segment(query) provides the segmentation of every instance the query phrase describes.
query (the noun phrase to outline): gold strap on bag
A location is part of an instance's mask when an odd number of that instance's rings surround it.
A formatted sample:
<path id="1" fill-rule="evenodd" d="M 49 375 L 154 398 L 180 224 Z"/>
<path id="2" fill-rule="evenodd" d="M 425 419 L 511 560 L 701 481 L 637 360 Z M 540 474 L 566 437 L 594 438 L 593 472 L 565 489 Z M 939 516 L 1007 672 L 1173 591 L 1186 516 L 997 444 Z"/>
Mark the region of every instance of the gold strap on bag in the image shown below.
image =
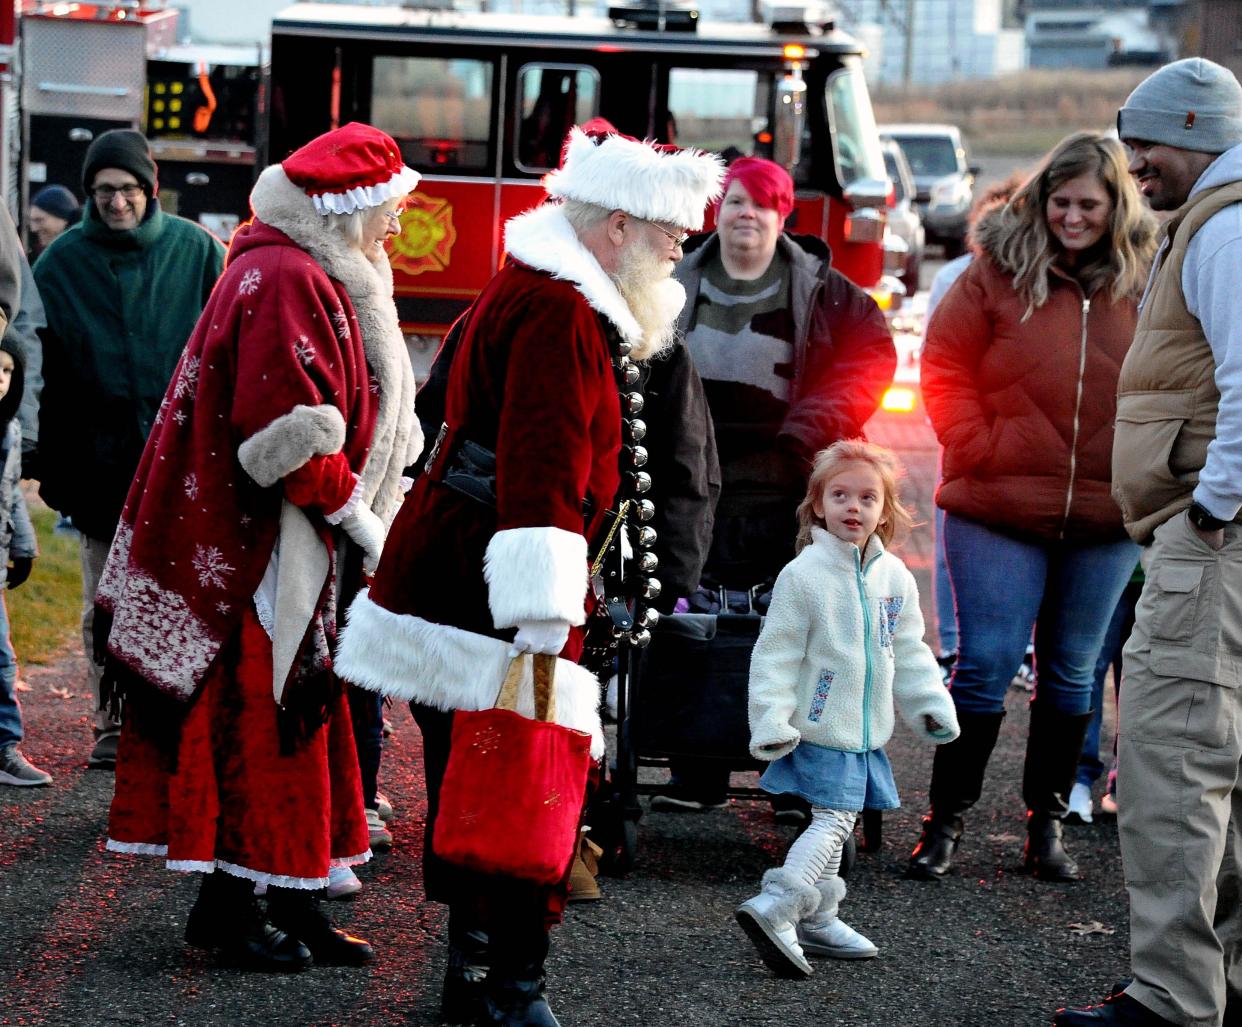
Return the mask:
<path id="1" fill-rule="evenodd" d="M 554 722 L 556 715 L 556 700 L 554 684 L 556 656 L 549 654 L 532 654 L 535 720 Z M 496 707 L 517 712 L 518 691 L 522 678 L 522 661 L 527 654 L 518 654 L 511 659 L 497 699 Z"/>

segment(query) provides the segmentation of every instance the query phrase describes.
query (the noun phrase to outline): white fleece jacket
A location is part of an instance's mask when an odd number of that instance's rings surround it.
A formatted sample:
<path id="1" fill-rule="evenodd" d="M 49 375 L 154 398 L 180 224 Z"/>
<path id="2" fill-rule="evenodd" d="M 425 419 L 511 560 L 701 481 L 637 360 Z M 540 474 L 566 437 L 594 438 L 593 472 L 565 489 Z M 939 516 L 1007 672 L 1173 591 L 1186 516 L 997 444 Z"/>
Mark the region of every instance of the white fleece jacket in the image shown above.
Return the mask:
<path id="1" fill-rule="evenodd" d="M 917 736 L 937 744 L 956 739 L 959 729 L 954 707 L 933 654 L 923 640 L 924 625 L 915 580 L 906 566 L 873 535 L 863 551 L 820 528 L 812 528 L 813 541 L 778 575 L 769 611 L 752 655 L 749 683 L 750 750 L 756 758 L 772 761 L 791 752 L 801 740 L 845 751 L 871 751 L 886 744 L 893 732 L 894 703 Z M 939 735 L 930 734 L 922 720 L 927 713 L 947 729 Z"/>
<path id="2" fill-rule="evenodd" d="M 1206 461 L 1193 497 L 1217 517 L 1232 521 L 1242 507 L 1242 295 L 1237 288 L 1238 270 L 1242 265 L 1242 204 L 1233 204 L 1218 212 L 1201 227 L 1188 246 L 1182 270 L 1182 290 L 1189 312 L 1200 320 L 1216 364 L 1215 380 L 1220 396 L 1215 439 L 1209 444 Z M 1201 191 L 1242 179 L 1242 144 L 1223 152 L 1203 173 L 1190 192 L 1191 197 Z"/>

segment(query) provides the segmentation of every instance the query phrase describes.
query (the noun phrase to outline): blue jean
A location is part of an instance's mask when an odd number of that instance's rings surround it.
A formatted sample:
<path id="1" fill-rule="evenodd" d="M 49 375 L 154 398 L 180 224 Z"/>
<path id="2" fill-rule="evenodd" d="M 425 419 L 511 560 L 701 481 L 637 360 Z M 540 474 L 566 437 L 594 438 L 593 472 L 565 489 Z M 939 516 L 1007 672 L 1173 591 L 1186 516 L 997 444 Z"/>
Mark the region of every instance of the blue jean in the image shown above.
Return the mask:
<path id="1" fill-rule="evenodd" d="M 944 524 L 945 512 L 937 506 L 934 512 L 933 563 L 932 567 L 933 589 L 940 652 L 936 655 L 955 653 L 958 649 L 958 631 L 952 582 L 948 569 L 944 540 Z"/>
<path id="2" fill-rule="evenodd" d="M 1020 540 L 997 532 L 979 523 L 950 513 L 945 518 L 944 539 L 958 616 L 959 654 L 950 687 L 956 708 L 971 713 L 1003 712 L 1006 691 L 1035 627 L 1036 700 L 1069 716 L 1089 712 L 1095 667 L 1113 611 L 1138 561 L 1138 547 L 1129 540 L 1086 545 L 1069 542 Z"/>
<path id="3" fill-rule="evenodd" d="M 0 580 L 0 749 L 22 742 L 23 736 L 23 726 L 21 710 L 16 691 L 18 668 L 16 656 L 11 643 L 9 621 L 3 594 L 4 583 Z"/>
<path id="4" fill-rule="evenodd" d="M 1100 738 L 1103 716 L 1105 679 L 1111 666 L 1113 673 L 1114 697 L 1119 692 L 1122 676 L 1122 650 L 1135 623 L 1135 608 L 1142 589 L 1142 582 L 1130 582 L 1126 586 L 1110 620 L 1100 654 L 1097 660 L 1092 688 L 1092 717 L 1088 724 L 1076 777 L 1077 782 L 1090 785 L 1100 778 L 1106 767 L 1100 756 Z M 1115 769 L 1109 775 L 1109 792 L 1115 792 Z M 1115 768 L 1115 743 L 1112 765 Z"/>

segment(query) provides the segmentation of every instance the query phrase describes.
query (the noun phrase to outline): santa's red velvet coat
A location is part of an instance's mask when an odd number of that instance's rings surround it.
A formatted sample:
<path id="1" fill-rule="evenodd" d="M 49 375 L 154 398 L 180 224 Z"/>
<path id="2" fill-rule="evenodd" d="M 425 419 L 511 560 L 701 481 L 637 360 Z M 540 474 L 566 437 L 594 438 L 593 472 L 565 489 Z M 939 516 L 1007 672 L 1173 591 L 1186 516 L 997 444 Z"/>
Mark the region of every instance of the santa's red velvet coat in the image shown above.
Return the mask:
<path id="1" fill-rule="evenodd" d="M 337 672 L 356 684 L 447 711 L 492 707 L 509 658 L 507 644 L 518 622 L 559 618 L 579 627 L 585 621 L 588 589 L 588 538 L 613 500 L 619 484 L 620 405 L 608 332 L 637 343 L 642 333 L 620 294 L 556 207 L 545 206 L 514 219 L 506 228 L 506 247 L 512 259 L 490 282 L 471 310 L 450 375 L 446 399 L 447 448 L 467 439 L 496 453 L 496 508 L 445 487 L 435 470 L 418 479 L 394 523 L 373 586 L 354 601 L 338 650 Z M 573 630 L 556 671 L 558 721 L 593 734 L 595 756 L 603 755 L 596 678 L 574 662 L 581 650 L 581 630 Z M 584 524 L 584 500 L 591 512 Z"/>
<path id="2" fill-rule="evenodd" d="M 356 753 L 343 696 L 331 703 L 328 724 L 288 753 L 280 752 L 277 701 L 297 703 L 299 683 L 329 668 L 328 643 L 334 627 L 334 554 L 337 533 L 325 518 L 363 502 L 387 522 L 401 500 L 401 470 L 416 458 L 422 444 L 413 415 L 413 379 L 391 299 L 391 278 L 385 258 L 370 259 L 335 232 L 276 166 L 264 173 L 252 196 L 257 218 L 235 236 L 227 267 L 185 351 L 131 490 L 99 589 L 98 602 L 114 616 L 108 653 L 132 674 L 184 704 L 174 741 L 153 736 L 138 691 L 122 732 L 108 846 L 116 851 L 163 854 L 172 868 L 225 871 L 279 886 L 325 886 L 329 861 L 360 862 L 369 855 Z"/>

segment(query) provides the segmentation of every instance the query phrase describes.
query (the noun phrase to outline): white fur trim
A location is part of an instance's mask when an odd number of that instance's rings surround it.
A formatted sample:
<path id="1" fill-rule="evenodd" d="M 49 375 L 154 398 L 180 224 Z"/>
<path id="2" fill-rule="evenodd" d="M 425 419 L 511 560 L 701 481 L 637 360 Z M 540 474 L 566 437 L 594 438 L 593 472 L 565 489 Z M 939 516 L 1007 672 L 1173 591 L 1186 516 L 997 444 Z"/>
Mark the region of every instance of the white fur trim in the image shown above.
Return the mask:
<path id="1" fill-rule="evenodd" d="M 243 442 L 238 449 L 238 459 L 243 469 L 260 486 L 269 488 L 285 476 L 301 467 L 314 456 L 340 452 L 345 442 L 346 428 L 342 414 L 336 407 L 325 404 L 313 407 L 298 404 L 292 411 L 277 418 Z"/>
<path id="2" fill-rule="evenodd" d="M 403 167 L 387 181 L 373 186 L 359 186 L 340 192 L 312 195 L 311 199 L 316 210 L 320 215 L 353 213 L 354 211 L 375 208 L 393 197 L 406 195 L 418 185 L 422 175 L 407 166 Z"/>
<path id="3" fill-rule="evenodd" d="M 216 865 L 214 861 L 178 860 L 169 860 L 165 863 L 167 869 L 177 872 L 188 873 L 192 872 L 209 873 L 214 872 Z"/>
<path id="4" fill-rule="evenodd" d="M 167 856 L 167 844 L 159 844 L 117 841 L 109 837 L 106 842 L 106 850 L 118 853 L 159 856 Z"/>
<path id="5" fill-rule="evenodd" d="M 818 888 L 805 883 L 799 875 L 784 867 L 767 870 L 762 877 L 762 890 L 774 896 L 776 901 L 768 917 L 777 922 L 797 923 L 815 912 L 821 902 L 821 894 Z"/>
<path id="6" fill-rule="evenodd" d="M 420 425 L 415 413 L 415 380 L 393 301 L 392 271 L 386 255 L 379 253 L 371 260 L 338 233 L 326 228 L 308 196 L 290 181 L 281 166 L 275 163 L 262 172 L 251 194 L 251 204 L 257 218 L 286 234 L 344 288 L 354 306 L 368 366 L 378 390 L 378 405 L 370 450 L 361 474 L 365 500 L 386 525 L 390 525 L 403 497 L 400 485 L 403 470 L 415 462 L 424 444 Z"/>
<path id="7" fill-rule="evenodd" d="M 350 496 L 338 510 L 325 514 L 324 519 L 328 524 L 337 525 L 356 512 L 363 498 L 363 489 L 361 479 L 358 475 L 354 475 L 355 484 Z"/>
<path id="8" fill-rule="evenodd" d="M 707 204 L 718 197 L 725 166 L 717 155 L 689 148 L 671 152 L 658 152 L 651 144 L 610 135 L 597 143 L 576 127 L 571 131 L 563 165 L 545 176 L 543 184 L 549 194 L 612 209 L 619 209 L 638 217 L 662 222 L 696 231 L 702 228 Z"/>
<path id="9" fill-rule="evenodd" d="M 484 577 L 489 587 L 489 605 L 496 629 L 510 628 L 527 621 L 560 620 L 577 626 L 585 622 L 585 599 L 588 583 L 587 543 L 582 534 L 553 527 L 523 527 L 497 531 L 489 543 L 484 558 Z"/>
<path id="10" fill-rule="evenodd" d="M 596 259 L 582 243 L 561 210 L 555 205 L 546 204 L 510 219 L 505 225 L 505 250 L 525 265 L 550 274 L 554 278 L 572 282 L 591 308 L 609 319 L 626 340 L 636 345 L 642 344 L 644 334 L 614 282 L 603 270 Z"/>
<path id="11" fill-rule="evenodd" d="M 334 668 L 338 676 L 358 686 L 406 701 L 412 700 L 442 710 L 479 710 L 493 708 L 510 661 L 509 642 L 391 611 L 370 600 L 368 590 L 362 590 L 351 605 L 338 644 Z M 591 756 L 602 759 L 605 749 L 598 708 L 600 687 L 597 678 L 583 667 L 558 658 L 555 673 L 557 723 L 591 735 Z M 519 692 L 518 713 L 534 716 L 532 692 L 524 683 Z M 531 661 L 525 660 L 524 678 L 529 681 Z"/>

